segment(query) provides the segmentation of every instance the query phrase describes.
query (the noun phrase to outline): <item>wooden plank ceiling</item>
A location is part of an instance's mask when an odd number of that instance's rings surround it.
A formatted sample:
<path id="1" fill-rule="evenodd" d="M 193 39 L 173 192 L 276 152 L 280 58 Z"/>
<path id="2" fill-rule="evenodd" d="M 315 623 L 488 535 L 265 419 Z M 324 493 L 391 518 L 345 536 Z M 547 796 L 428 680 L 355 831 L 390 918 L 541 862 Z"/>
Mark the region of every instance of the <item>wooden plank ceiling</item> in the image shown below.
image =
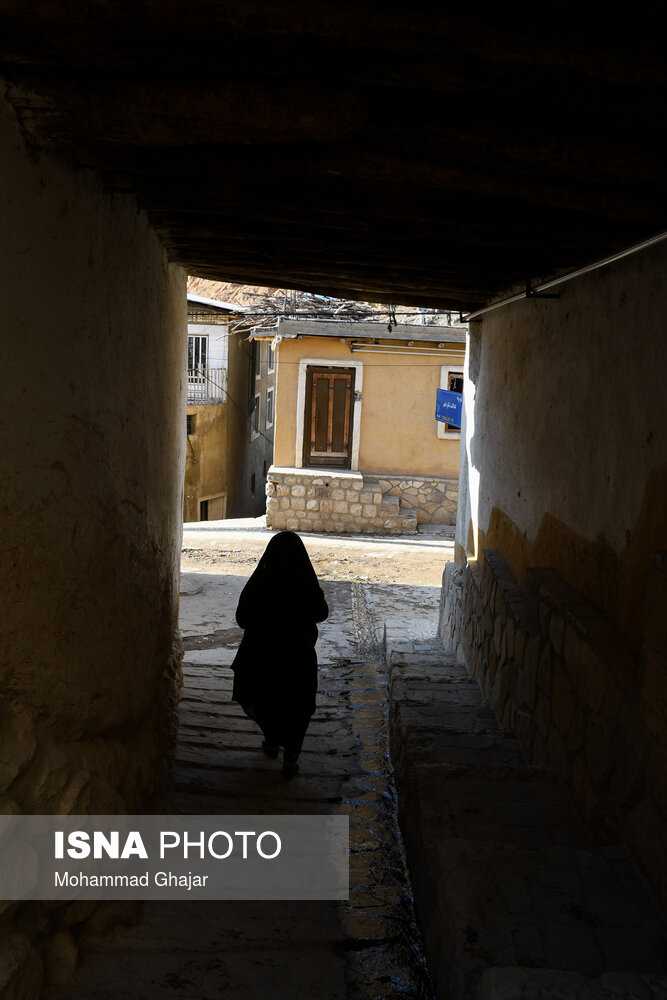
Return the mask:
<path id="1" fill-rule="evenodd" d="M 485 18 L 358 2 L 179 0 L 33 0 L 0 0 L 0 70 L 29 141 L 99 170 L 111 189 L 136 192 L 174 260 L 201 277 L 292 287 L 379 301 L 466 309 L 481 305 L 515 285 L 583 265 L 667 229 L 664 142 L 667 71 L 664 56 L 664 4 L 643 12 L 632 7 L 587 24 L 574 7 L 537 8 L 539 17 L 525 20 L 496 13 Z"/>

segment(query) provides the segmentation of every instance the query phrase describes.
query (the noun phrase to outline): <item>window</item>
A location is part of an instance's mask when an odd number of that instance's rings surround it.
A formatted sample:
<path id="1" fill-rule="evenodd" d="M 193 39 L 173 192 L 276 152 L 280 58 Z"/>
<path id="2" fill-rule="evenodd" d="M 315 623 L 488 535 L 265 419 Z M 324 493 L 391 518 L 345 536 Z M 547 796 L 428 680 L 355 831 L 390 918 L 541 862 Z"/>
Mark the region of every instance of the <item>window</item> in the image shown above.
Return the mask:
<path id="1" fill-rule="evenodd" d="M 256 394 L 254 398 L 254 402 L 255 404 L 252 415 L 251 428 L 251 440 L 255 439 L 260 434 L 260 395 Z"/>
<path id="2" fill-rule="evenodd" d="M 252 369 L 255 379 L 259 379 L 261 375 L 261 341 L 253 340 L 252 343 Z"/>
<path id="3" fill-rule="evenodd" d="M 275 352 L 272 341 L 267 341 L 267 373 L 272 373 L 275 369 Z"/>
<path id="4" fill-rule="evenodd" d="M 186 426 L 187 434 L 191 435 L 195 434 L 196 420 L 196 414 L 187 414 L 186 419 Z"/>
<path id="5" fill-rule="evenodd" d="M 265 429 L 267 429 L 273 426 L 274 412 L 274 388 L 268 388 L 266 395 Z"/>
<path id="6" fill-rule="evenodd" d="M 188 373 L 194 373 L 196 372 L 201 373 L 207 367 L 208 361 L 208 336 L 202 335 L 190 335 L 188 338 Z"/>
<path id="7" fill-rule="evenodd" d="M 463 367 L 454 365 L 441 365 L 440 388 L 455 392 L 463 392 Z M 446 423 L 437 422 L 437 438 L 460 438 L 460 428 Z"/>
<path id="8" fill-rule="evenodd" d="M 251 475 L 250 483 L 250 487 L 251 493 L 255 494 L 256 488 L 256 474 L 253 472 Z"/>

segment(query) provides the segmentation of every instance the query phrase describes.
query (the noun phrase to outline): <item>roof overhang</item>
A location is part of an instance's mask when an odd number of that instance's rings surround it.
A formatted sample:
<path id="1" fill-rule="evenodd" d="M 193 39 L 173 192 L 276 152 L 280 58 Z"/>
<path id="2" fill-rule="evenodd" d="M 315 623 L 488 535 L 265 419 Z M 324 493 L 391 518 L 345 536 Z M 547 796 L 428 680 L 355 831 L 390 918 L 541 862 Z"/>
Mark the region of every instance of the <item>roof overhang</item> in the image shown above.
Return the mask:
<path id="1" fill-rule="evenodd" d="M 415 343 L 466 343 L 466 328 L 445 326 L 412 324 L 390 324 L 386 322 L 359 322 L 304 320 L 280 318 L 275 328 L 267 329 L 260 328 L 250 333 L 250 339 L 268 340 L 278 336 L 283 339 L 293 339 L 307 337 L 362 341 L 403 341 Z"/>

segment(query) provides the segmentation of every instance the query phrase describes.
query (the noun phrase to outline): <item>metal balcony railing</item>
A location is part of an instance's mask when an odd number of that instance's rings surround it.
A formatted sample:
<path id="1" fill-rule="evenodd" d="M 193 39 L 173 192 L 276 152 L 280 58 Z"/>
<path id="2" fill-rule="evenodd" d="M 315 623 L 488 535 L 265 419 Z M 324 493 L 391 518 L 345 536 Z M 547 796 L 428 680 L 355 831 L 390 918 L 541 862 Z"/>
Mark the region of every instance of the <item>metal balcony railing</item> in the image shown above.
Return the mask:
<path id="1" fill-rule="evenodd" d="M 188 384 L 187 401 L 189 405 L 217 402 L 224 401 L 226 371 L 223 367 L 215 368 L 204 367 L 188 370 Z"/>

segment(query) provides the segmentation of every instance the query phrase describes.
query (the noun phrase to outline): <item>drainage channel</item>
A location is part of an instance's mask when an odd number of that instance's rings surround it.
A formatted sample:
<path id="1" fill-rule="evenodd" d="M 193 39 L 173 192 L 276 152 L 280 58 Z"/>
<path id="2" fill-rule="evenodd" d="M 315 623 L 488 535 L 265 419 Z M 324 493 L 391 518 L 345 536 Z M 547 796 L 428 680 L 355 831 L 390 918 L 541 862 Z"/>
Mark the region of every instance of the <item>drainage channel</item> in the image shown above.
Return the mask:
<path id="1" fill-rule="evenodd" d="M 352 728 L 360 746 L 360 772 L 343 787 L 344 807 L 350 816 L 350 899 L 344 906 L 343 922 L 348 936 L 343 946 L 349 950 L 348 963 L 351 997 L 378 1000 L 400 997 L 412 1000 L 434 1000 L 435 995 L 427 967 L 421 933 L 416 920 L 409 874 L 397 817 L 397 801 L 388 743 L 388 689 L 384 651 L 375 617 L 362 584 L 354 583 L 352 593 L 352 614 L 355 643 L 362 659 L 350 666 L 354 680 L 348 687 Z"/>

